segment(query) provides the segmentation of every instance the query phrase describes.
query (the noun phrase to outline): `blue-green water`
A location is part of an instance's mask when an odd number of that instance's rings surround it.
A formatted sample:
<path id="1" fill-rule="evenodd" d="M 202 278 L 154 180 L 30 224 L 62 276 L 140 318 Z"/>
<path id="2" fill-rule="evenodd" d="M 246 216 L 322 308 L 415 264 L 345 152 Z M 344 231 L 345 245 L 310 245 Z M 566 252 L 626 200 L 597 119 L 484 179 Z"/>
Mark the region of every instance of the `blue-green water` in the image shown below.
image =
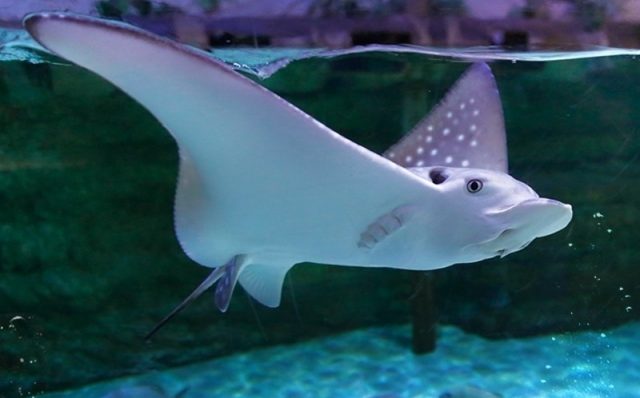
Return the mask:
<path id="1" fill-rule="evenodd" d="M 319 50 L 219 50 L 216 55 L 246 72 L 266 78 L 260 82 L 349 138 L 380 153 L 399 138 L 439 100 L 471 60 L 502 59 L 491 63 L 505 108 L 512 174 L 530 184 L 541 194 L 573 204 L 575 215 L 571 227 L 506 258 L 433 272 L 435 299 L 441 326 L 436 352 L 423 357 L 410 354 L 410 303 L 413 275 L 402 271 L 354 269 L 305 264 L 295 267 L 285 287 L 283 305 L 275 310 L 256 307 L 242 294 L 237 294 L 227 314 L 217 314 L 209 296 L 203 297 L 148 344 L 140 338 L 203 277 L 204 271 L 182 253 L 173 234 L 172 208 L 176 174 L 176 148 L 164 130 L 147 112 L 106 82 L 42 51 L 18 32 L 11 32 L 12 40 L 2 48 L 0 68 L 0 205 L 4 210 L 0 216 L 0 396 L 15 397 L 65 391 L 56 396 L 99 396 L 123 383 L 159 385 L 170 395 L 187 388 L 182 397 L 227 396 L 435 397 L 451 388 L 472 385 L 510 397 L 631 397 L 640 387 L 637 371 L 640 295 L 638 259 L 640 116 L 640 69 L 633 52 L 604 49 L 596 53 L 503 53 L 488 49 L 448 50 L 399 47 L 377 47 L 336 52 Z"/>
<path id="2" fill-rule="evenodd" d="M 113 391 L 126 391 L 127 387 L 152 385 L 160 387 L 170 396 L 186 389 L 184 397 L 303 397 L 434 398 L 460 387 L 472 386 L 507 397 L 530 398 L 560 397 L 573 398 L 637 398 L 640 372 L 640 324 L 633 323 L 604 332 L 591 332 L 555 334 L 532 338 L 495 341 L 486 340 L 451 327 L 440 328 L 438 351 L 428 356 L 416 356 L 407 351 L 409 328 L 405 326 L 383 327 L 357 331 L 289 346 L 278 346 L 230 356 L 166 371 L 106 382 L 63 393 L 46 395 L 47 398 L 85 398 L 101 397 Z"/>

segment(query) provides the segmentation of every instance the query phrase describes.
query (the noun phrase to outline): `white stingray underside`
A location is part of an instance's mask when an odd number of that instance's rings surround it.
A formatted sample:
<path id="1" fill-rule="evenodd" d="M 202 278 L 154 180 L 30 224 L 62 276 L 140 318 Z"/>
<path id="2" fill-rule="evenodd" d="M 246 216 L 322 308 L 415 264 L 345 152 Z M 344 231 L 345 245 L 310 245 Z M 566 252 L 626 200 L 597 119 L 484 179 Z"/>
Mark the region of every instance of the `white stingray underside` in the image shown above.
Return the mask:
<path id="1" fill-rule="evenodd" d="M 302 261 L 348 264 L 357 256 L 359 236 L 373 220 L 399 206 L 418 201 L 426 204 L 436 192 L 434 187 L 407 170 L 344 138 L 272 93 L 202 53 L 124 24 L 65 14 L 35 14 L 25 19 L 25 26 L 39 42 L 57 54 L 106 78 L 147 108 L 172 134 L 179 146 L 181 163 L 175 212 L 177 235 L 186 253 L 202 265 L 215 267 L 225 263 L 234 255 L 243 254 L 254 264 L 289 266 Z"/>

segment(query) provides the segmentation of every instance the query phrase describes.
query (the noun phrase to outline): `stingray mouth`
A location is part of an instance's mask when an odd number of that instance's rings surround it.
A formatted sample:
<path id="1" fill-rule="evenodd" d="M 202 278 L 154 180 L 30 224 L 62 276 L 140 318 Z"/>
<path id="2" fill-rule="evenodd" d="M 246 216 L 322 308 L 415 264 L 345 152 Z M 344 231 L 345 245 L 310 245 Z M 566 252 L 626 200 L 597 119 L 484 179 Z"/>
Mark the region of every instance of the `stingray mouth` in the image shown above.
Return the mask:
<path id="1" fill-rule="evenodd" d="M 504 257 L 509 254 L 522 250 L 528 246 L 534 239 L 534 238 L 527 240 L 522 241 L 522 238 L 516 229 L 510 229 L 503 230 L 493 241 L 490 242 L 491 246 L 500 248 L 495 250 L 495 256 Z"/>
<path id="2" fill-rule="evenodd" d="M 506 228 L 487 240 L 469 245 L 465 247 L 465 251 L 481 253 L 484 258 L 500 256 L 498 257 L 503 257 L 509 254 L 522 249 L 528 245 L 533 239 L 524 240 L 520 237 L 521 233 L 518 228 Z"/>
<path id="3" fill-rule="evenodd" d="M 496 256 L 503 257 L 519 249 L 514 250 L 514 246 L 510 244 L 513 239 L 518 232 L 512 228 L 508 228 L 499 233 L 495 238 L 489 241 L 484 243 L 490 253 L 492 253 Z M 520 245 L 523 247 L 526 245 Z"/>
<path id="4" fill-rule="evenodd" d="M 564 228 L 570 221 L 572 217 L 571 206 L 554 200 L 543 198 L 532 198 L 521 202 L 515 205 L 489 213 L 487 221 L 503 226 L 500 232 L 491 238 L 474 246 L 488 255 L 504 257 L 509 254 L 526 248 L 534 239 L 552 234 Z"/>
<path id="5" fill-rule="evenodd" d="M 509 240 L 511 236 L 515 234 L 515 229 L 506 229 L 499 234 L 492 242 L 492 246 L 504 247 L 496 250 L 495 255 L 502 257 L 506 256 L 510 251 L 508 247 L 505 247 L 500 244 Z"/>

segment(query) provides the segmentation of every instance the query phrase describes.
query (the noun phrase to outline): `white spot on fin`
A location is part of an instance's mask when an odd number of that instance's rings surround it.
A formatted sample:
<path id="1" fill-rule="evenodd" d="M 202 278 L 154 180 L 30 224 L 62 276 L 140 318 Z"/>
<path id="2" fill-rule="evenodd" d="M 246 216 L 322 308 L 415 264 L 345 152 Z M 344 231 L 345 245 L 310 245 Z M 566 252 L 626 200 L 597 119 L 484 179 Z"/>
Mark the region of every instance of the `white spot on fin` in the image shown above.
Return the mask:
<path id="1" fill-rule="evenodd" d="M 393 147 L 394 161 L 403 167 L 413 167 L 420 162 L 425 166 L 445 165 L 449 156 L 459 166 L 465 159 L 474 167 L 506 172 L 507 166 L 506 137 L 504 131 L 504 123 L 499 95 L 495 81 L 487 64 L 480 63 L 472 66 L 455 84 L 440 103 L 403 139 Z M 422 150 L 419 149 L 425 142 L 429 145 Z M 481 135 L 482 139 L 477 138 Z"/>

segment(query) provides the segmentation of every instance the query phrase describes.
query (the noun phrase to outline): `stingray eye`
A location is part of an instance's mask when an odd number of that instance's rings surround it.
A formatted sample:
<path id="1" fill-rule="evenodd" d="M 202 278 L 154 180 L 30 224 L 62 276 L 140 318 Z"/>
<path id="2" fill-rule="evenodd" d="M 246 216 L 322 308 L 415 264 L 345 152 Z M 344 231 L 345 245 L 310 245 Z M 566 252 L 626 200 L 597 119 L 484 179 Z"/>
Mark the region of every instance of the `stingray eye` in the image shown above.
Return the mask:
<path id="1" fill-rule="evenodd" d="M 472 179 L 467 182 L 467 188 L 468 192 L 472 193 L 476 193 L 482 190 L 483 186 L 483 182 L 481 180 L 477 179 Z"/>

